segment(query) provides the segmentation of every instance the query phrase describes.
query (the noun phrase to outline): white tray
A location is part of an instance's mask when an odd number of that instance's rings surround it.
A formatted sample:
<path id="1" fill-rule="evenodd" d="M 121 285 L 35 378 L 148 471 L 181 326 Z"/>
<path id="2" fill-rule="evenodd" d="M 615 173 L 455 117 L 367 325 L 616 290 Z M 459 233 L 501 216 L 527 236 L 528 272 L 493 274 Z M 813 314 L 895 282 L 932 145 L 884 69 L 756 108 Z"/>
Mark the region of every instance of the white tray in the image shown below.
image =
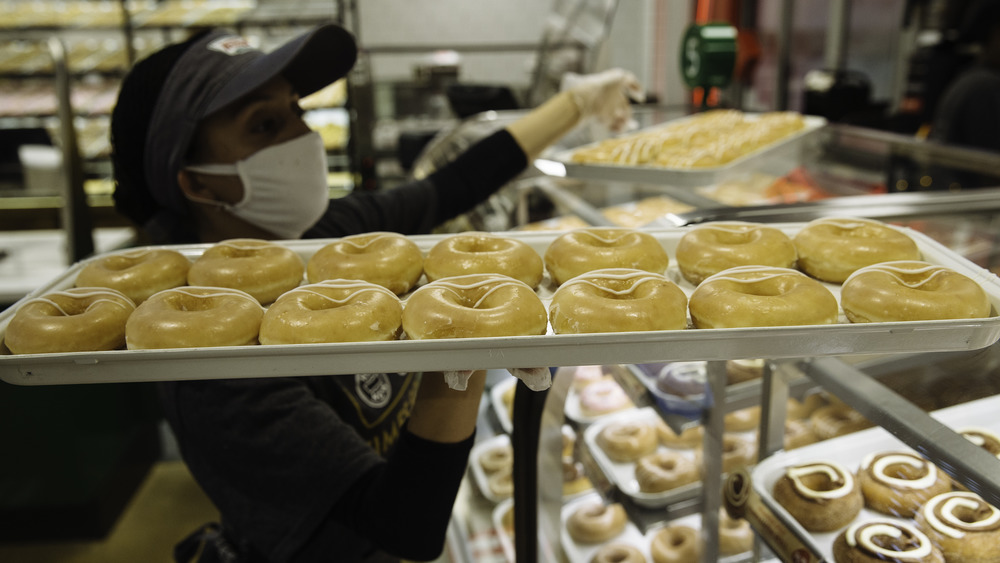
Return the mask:
<path id="1" fill-rule="evenodd" d="M 13 384 L 32 385 L 299 376 L 365 373 L 620 364 L 692 360 L 718 360 L 765 357 L 771 359 L 811 357 L 848 354 L 941 352 L 982 349 L 1000 339 L 1000 317 L 969 320 L 851 324 L 842 319 L 835 325 L 662 331 L 563 335 L 548 334 L 536 336 L 352 343 L 251 346 L 186 349 L 62 353 L 29 355 L 0 355 L 0 379 Z M 987 291 L 995 311 L 1000 309 L 1000 279 L 922 234 L 906 229 L 928 262 L 947 266 L 976 280 Z M 83 263 L 70 267 L 64 275 L 36 290 L 0 314 L 0 337 L 23 300 L 72 285 Z M 525 241 L 541 254 L 561 232 L 508 232 L 503 235 Z M 647 231 L 660 241 L 673 261 L 677 243 L 686 228 Z M 307 259 L 329 240 L 286 241 L 282 242 Z M 425 235 L 410 237 L 425 252 L 448 235 Z M 689 295 L 693 290 L 672 263 L 666 273 Z M 194 259 L 211 245 L 170 246 Z M 547 274 L 537 292 L 547 306 L 554 290 Z M 793 236 L 804 224 L 773 224 Z M 839 299 L 839 285 L 828 286 Z"/>
<path id="2" fill-rule="evenodd" d="M 503 399 L 504 394 L 517 384 L 517 378 L 511 376 L 495 384 L 490 390 L 490 397 L 491 405 L 495 413 L 503 431 L 509 434 L 513 432 L 513 422 L 511 418 L 512 413 Z"/>
<path id="3" fill-rule="evenodd" d="M 489 479 L 490 475 L 484 470 L 479 462 L 480 456 L 496 447 L 509 446 L 511 443 L 510 436 L 506 434 L 499 434 L 475 445 L 471 451 L 469 464 L 475 483 L 485 498 L 494 503 L 498 503 L 511 497 L 498 495 L 491 490 L 489 486 Z M 511 464 L 511 471 L 514 469 Z"/>
<path id="4" fill-rule="evenodd" d="M 827 122 L 824 118 L 816 116 L 803 116 L 806 127 L 771 144 L 733 160 L 721 166 L 701 168 L 674 168 L 652 165 L 631 165 L 584 163 L 573 162 L 572 157 L 575 152 L 599 144 L 594 143 L 555 153 L 550 160 L 565 168 L 565 177 L 644 183 L 694 188 L 711 185 L 736 176 L 753 172 L 759 172 L 782 176 L 801 164 L 801 150 L 807 136 L 825 126 Z M 692 118 L 684 117 L 623 135 L 630 136 L 663 128 Z M 747 113 L 746 118 L 752 120 L 758 116 Z"/>
<path id="5" fill-rule="evenodd" d="M 788 466 L 819 460 L 834 460 L 844 465 L 848 470 L 855 472 L 866 454 L 891 450 L 914 451 L 883 428 L 876 427 L 776 454 L 757 464 L 751 473 L 752 486 L 763 501 L 781 521 L 799 537 L 804 540 L 813 552 L 833 562 L 832 551 L 833 541 L 843 528 L 831 532 L 819 533 L 806 531 L 773 497 L 772 493 L 774 485 Z M 954 430 L 967 426 L 985 428 L 1000 432 L 1000 420 L 995 416 L 1000 404 L 1000 397 L 991 397 L 932 412 L 931 416 Z M 863 508 L 856 520 L 886 519 L 912 523 L 911 519 L 892 517 Z"/>
<path id="6" fill-rule="evenodd" d="M 697 497 L 701 493 L 702 480 L 661 492 L 653 493 L 641 491 L 635 475 L 635 462 L 617 462 L 608 457 L 597 441 L 598 434 L 611 423 L 636 420 L 653 421 L 659 417 L 654 407 L 644 407 L 637 409 L 632 409 L 608 415 L 584 430 L 584 439 L 593 457 L 604 474 L 619 490 L 638 505 L 653 508 L 662 508 L 681 501 Z M 701 443 L 694 449 L 678 449 L 658 445 L 657 451 L 672 451 L 692 460 L 696 460 L 696 451 L 701 449 Z M 727 433 L 754 442 L 756 441 L 756 430 L 747 432 Z"/>

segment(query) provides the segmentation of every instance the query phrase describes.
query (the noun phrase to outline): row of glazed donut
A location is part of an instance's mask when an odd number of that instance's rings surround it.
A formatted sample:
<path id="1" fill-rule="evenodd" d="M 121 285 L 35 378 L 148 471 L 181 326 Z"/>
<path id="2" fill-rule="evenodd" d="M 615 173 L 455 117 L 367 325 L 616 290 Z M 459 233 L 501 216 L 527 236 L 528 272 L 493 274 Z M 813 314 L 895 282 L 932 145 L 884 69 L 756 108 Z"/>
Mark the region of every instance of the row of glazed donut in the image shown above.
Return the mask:
<path id="1" fill-rule="evenodd" d="M 1000 510 L 959 485 L 931 462 L 909 450 L 871 452 L 862 459 L 856 471 L 851 471 L 840 463 L 828 460 L 806 462 L 787 467 L 774 485 L 773 498 L 807 531 L 819 533 L 839 531 L 832 546 L 836 561 L 882 560 L 890 556 L 893 560 L 920 561 L 963 561 L 982 560 L 985 548 L 1000 545 Z M 981 428 L 965 428 L 957 431 L 1000 458 L 1000 438 L 990 430 Z M 889 518 L 857 518 L 863 508 Z M 872 559 L 848 559 L 849 555 L 867 557 Z M 912 523 L 895 519 L 914 519 Z"/>
<path id="2" fill-rule="evenodd" d="M 184 284 L 231 287 L 246 291 L 266 304 L 304 280 L 313 283 L 329 279 L 359 279 L 375 283 L 401 295 L 411 290 L 424 274 L 427 281 L 473 273 L 494 273 L 508 275 L 536 288 L 547 270 L 555 286 L 592 270 L 611 268 L 639 269 L 663 275 L 670 260 L 661 244 L 650 234 L 626 228 L 581 228 L 562 234 L 551 242 L 542 256 L 524 242 L 514 238 L 482 232 L 471 232 L 448 236 L 437 243 L 424 255 L 415 242 L 397 233 L 375 232 L 336 239 L 323 246 L 305 262 L 300 256 L 277 243 L 253 239 L 231 239 L 212 246 L 191 264 L 181 253 L 165 249 L 136 249 L 88 262 L 78 275 L 77 286 L 110 287 L 121 291 L 138 303 L 157 291 Z M 716 222 L 693 226 L 680 237 L 676 250 L 677 265 L 684 278 L 696 285 L 712 275 L 736 266 L 766 266 L 796 268 L 821 281 L 840 283 L 861 267 L 884 262 L 922 258 L 914 241 L 900 231 L 873 220 L 832 218 L 812 221 L 792 238 L 777 228 L 744 222 Z"/>
<path id="3" fill-rule="evenodd" d="M 604 504 L 597 500 L 580 503 L 567 517 L 565 523 L 566 530 L 572 540 L 583 546 L 599 546 L 590 563 L 645 563 L 646 557 L 634 543 L 621 538 L 629 520 L 622 504 L 618 503 Z M 668 524 L 649 533 L 648 550 L 654 563 L 694 563 L 701 561 L 702 543 L 699 530 L 685 524 Z M 745 519 L 731 519 L 723 509 L 719 512 L 719 554 L 726 556 L 741 554 L 750 551 L 753 545 L 753 532 Z"/>

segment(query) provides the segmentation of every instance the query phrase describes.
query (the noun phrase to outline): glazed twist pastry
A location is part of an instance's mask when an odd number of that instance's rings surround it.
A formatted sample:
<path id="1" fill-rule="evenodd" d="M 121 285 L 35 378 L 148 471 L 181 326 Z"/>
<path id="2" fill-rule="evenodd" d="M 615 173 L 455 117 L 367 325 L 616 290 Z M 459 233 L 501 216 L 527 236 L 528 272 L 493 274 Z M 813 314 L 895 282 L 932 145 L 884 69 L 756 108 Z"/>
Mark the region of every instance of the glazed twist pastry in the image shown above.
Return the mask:
<path id="1" fill-rule="evenodd" d="M 911 563 L 923 562 L 932 563 L 944 563 L 944 558 L 941 552 L 926 535 L 912 525 L 897 521 L 878 520 L 872 521 L 857 522 L 838 535 L 833 544 L 832 550 L 836 563 L 865 563 L 888 562 Z"/>
<path id="2" fill-rule="evenodd" d="M 820 532 L 836 530 L 846 525 L 859 514 L 863 506 L 863 497 L 859 487 L 851 472 L 839 464 L 831 461 L 818 461 L 789 467 L 774 485 L 773 498 L 786 509 L 806 530 Z"/>
<path id="3" fill-rule="evenodd" d="M 951 482 L 947 475 L 939 471 L 934 464 L 911 452 L 884 452 L 867 455 L 862 461 L 858 474 L 858 480 L 868 508 L 884 514 L 908 518 L 912 517 L 926 500 L 937 495 L 951 490 Z"/>
<path id="4" fill-rule="evenodd" d="M 916 516 L 917 525 L 941 549 L 946 561 L 996 561 L 997 548 L 1000 544 L 1000 509 L 987 503 L 980 497 L 972 492 L 948 492 L 934 497 L 925 503 Z"/>

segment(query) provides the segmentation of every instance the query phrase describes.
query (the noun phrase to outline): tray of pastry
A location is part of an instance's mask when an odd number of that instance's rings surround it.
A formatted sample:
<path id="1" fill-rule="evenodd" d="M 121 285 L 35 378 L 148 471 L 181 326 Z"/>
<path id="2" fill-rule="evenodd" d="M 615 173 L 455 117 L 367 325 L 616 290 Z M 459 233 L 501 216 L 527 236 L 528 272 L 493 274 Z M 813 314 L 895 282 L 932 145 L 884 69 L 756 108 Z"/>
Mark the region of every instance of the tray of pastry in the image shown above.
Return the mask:
<path id="1" fill-rule="evenodd" d="M 801 164 L 803 147 L 809 135 L 821 129 L 826 123 L 825 118 L 788 112 L 746 113 L 737 110 L 713 110 L 677 119 L 605 140 L 557 152 L 548 159 L 562 166 L 567 177 L 649 183 L 693 188 L 714 184 L 740 174 L 759 172 L 782 176 Z"/>
<path id="2" fill-rule="evenodd" d="M 931 470 L 916 464 L 922 457 L 883 428 L 875 427 L 773 455 L 757 464 L 751 471 L 751 484 L 765 506 L 814 552 L 828 561 L 834 561 L 833 546 L 838 537 L 871 522 L 897 523 L 915 528 L 927 536 L 931 544 L 940 546 L 928 521 L 919 512 L 937 496 L 964 490 L 940 469 L 930 464 Z M 805 512 L 798 508 L 794 495 L 776 492 L 776 483 L 786 478 L 787 469 L 829 462 L 840 466 L 833 471 L 845 471 L 851 474 L 850 494 L 832 497 Z M 996 396 L 932 412 L 932 417 L 981 446 L 1000 456 L 1000 424 L 995 415 L 1000 402 Z M 992 520 L 982 530 L 995 540 L 1000 534 L 1000 510 L 984 510 Z M 860 473 L 878 472 L 887 476 L 886 482 L 904 483 L 894 489 L 866 476 L 862 483 Z M 813 485 L 818 488 L 837 490 L 843 483 L 835 481 L 833 485 Z M 817 477 L 808 474 L 799 477 L 806 482 Z M 806 521 L 801 524 L 793 512 Z M 968 534 L 967 541 L 978 541 Z M 965 491 L 964 495 L 979 496 Z M 790 503 L 788 508 L 781 502 Z"/>
<path id="3" fill-rule="evenodd" d="M 689 318 L 685 329 L 556 335 L 549 322 L 543 335 L 413 340 L 402 335 L 397 340 L 279 345 L 257 345 L 25 354 L 12 354 L 7 345 L 10 322 L 25 303 L 51 292 L 72 288 L 83 267 L 106 256 L 90 258 L 68 268 L 64 273 L 0 313 L 0 335 L 6 343 L 0 347 L 0 378 L 9 383 L 28 385 L 292 376 L 522 368 L 553 366 L 603 365 L 693 360 L 721 360 L 765 357 L 774 359 L 853 354 L 973 350 L 986 347 L 1000 339 L 1000 279 L 915 230 L 900 229 L 915 242 L 924 261 L 952 269 L 974 280 L 986 293 L 992 310 L 989 317 L 977 319 L 850 323 L 841 311 L 833 324 L 742 328 L 694 328 Z M 670 262 L 664 274 L 689 297 L 696 288 L 680 274 L 675 257 L 678 243 L 691 227 L 645 230 L 667 254 Z M 501 237 L 519 240 L 544 257 L 549 246 L 567 232 L 500 232 Z M 277 241 L 307 261 L 332 240 Z M 556 288 L 547 270 L 535 291 L 547 311 Z M 451 235 L 421 235 L 408 237 L 424 254 Z M 195 261 L 214 244 L 166 246 Z M 770 225 L 792 237 L 801 230 L 803 223 Z M 839 303 L 840 285 L 825 284 Z M 409 307 L 411 293 L 401 297 L 403 307 Z"/>
<path id="4" fill-rule="evenodd" d="M 651 527 L 644 532 L 628 519 L 621 504 L 605 502 L 597 493 L 581 497 L 562 506 L 560 539 L 567 561 L 699 561 L 703 545 L 701 514 L 695 514 L 669 520 Z M 747 520 L 730 518 L 724 511 L 720 511 L 719 560 L 724 563 L 747 560 L 753 547 L 754 534 Z"/>
<path id="5" fill-rule="evenodd" d="M 638 505 L 653 508 L 662 508 L 678 502 L 695 498 L 700 494 L 702 477 L 702 447 L 701 428 L 697 425 L 677 435 L 661 420 L 654 407 L 645 407 L 608 415 L 585 429 L 583 438 L 593 457 L 604 474 L 625 495 Z M 747 430 L 724 433 L 725 451 L 724 465 L 751 465 L 756 457 L 756 427 Z"/>

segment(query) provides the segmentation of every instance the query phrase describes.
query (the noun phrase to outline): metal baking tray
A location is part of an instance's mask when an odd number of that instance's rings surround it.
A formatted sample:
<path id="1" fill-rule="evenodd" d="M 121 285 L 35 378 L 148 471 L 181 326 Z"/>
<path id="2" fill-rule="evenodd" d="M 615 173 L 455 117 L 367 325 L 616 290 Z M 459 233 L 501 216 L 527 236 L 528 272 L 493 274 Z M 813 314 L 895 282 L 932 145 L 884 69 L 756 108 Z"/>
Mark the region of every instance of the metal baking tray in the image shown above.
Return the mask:
<path id="1" fill-rule="evenodd" d="M 296 376 L 567 366 L 571 365 L 649 363 L 668 361 L 758 358 L 779 359 L 852 354 L 938 352 L 982 349 L 1000 339 L 1000 279 L 919 232 L 904 229 L 917 243 L 926 261 L 952 268 L 976 280 L 988 294 L 994 307 L 994 316 L 986 319 L 856 324 L 842 322 L 830 325 L 555 335 L 550 329 L 547 335 L 437 340 L 254 346 L 157 350 L 131 350 L 23 355 L 0 351 L 0 379 L 12 384 L 37 385 Z M 0 314 L 0 338 L 22 302 L 33 297 L 71 286 L 86 261 L 71 266 L 64 274 L 33 292 Z M 542 232 L 508 232 L 504 235 L 524 241 L 541 254 L 561 232 Z M 646 230 L 660 242 L 673 261 L 676 245 L 687 228 Z M 318 240 L 281 242 L 306 259 L 330 241 Z M 448 235 L 421 235 L 410 237 L 425 252 Z M 671 263 L 666 273 L 689 295 L 694 289 Z M 170 247 L 194 259 L 211 245 L 179 245 Z M 537 293 L 547 306 L 555 289 L 546 275 Z M 805 224 L 801 223 L 773 225 L 792 236 Z M 839 300 L 839 285 L 828 286 Z"/>
<path id="2" fill-rule="evenodd" d="M 833 541 L 843 528 L 830 532 L 808 532 L 774 498 L 772 494 L 774 485 L 788 466 L 821 460 L 834 460 L 855 472 L 865 455 L 889 450 L 904 451 L 914 450 L 882 428 L 876 427 L 776 454 L 757 464 L 751 472 L 751 482 L 754 489 L 767 507 L 796 535 L 806 543 L 813 552 L 822 556 L 828 561 L 833 561 L 832 552 Z M 995 415 L 1000 404 L 1000 397 L 990 397 L 932 412 L 930 416 L 954 430 L 966 427 L 978 427 L 1000 432 L 1000 424 Z M 887 516 L 864 507 L 854 521 L 882 519 L 913 523 L 912 519 Z"/>
<path id="3" fill-rule="evenodd" d="M 575 178 L 656 184 L 691 188 L 711 185 L 742 174 L 758 172 L 781 176 L 788 173 L 802 163 L 802 150 L 811 137 L 828 123 L 823 117 L 804 115 L 805 126 L 800 130 L 773 143 L 735 159 L 721 166 L 700 168 L 674 168 L 650 165 L 585 164 L 572 161 L 574 152 L 599 144 L 595 143 L 556 152 L 535 164 L 548 173 Z M 687 117 L 628 133 L 629 136 L 655 131 L 691 119 Z M 753 119 L 756 114 L 747 114 L 746 119 Z"/>

